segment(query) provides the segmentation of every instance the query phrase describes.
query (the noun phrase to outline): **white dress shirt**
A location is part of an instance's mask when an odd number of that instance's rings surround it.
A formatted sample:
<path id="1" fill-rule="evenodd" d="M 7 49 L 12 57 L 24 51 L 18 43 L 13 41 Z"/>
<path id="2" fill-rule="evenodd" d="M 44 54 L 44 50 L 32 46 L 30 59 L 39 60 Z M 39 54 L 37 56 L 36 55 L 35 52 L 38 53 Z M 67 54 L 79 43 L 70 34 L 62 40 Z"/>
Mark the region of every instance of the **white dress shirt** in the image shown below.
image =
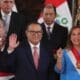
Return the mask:
<path id="1" fill-rule="evenodd" d="M 34 50 L 34 49 L 32 48 L 37 47 L 37 52 L 39 56 L 40 54 L 40 43 L 36 44 L 38 45 L 33 45 L 30 41 L 29 43 L 31 48 L 32 54 L 33 56 Z"/>
<path id="2" fill-rule="evenodd" d="M 1 9 L 2 18 L 4 22 L 5 26 L 6 34 L 8 32 L 9 28 L 10 20 L 12 12 L 8 13 L 10 14 L 5 14 Z"/>
<path id="3" fill-rule="evenodd" d="M 50 27 L 50 31 L 52 34 L 53 26 L 54 28 L 54 23 L 50 24 L 52 25 L 47 25 L 45 22 L 44 25 L 46 26 L 46 30 L 48 33 L 47 27 Z"/>

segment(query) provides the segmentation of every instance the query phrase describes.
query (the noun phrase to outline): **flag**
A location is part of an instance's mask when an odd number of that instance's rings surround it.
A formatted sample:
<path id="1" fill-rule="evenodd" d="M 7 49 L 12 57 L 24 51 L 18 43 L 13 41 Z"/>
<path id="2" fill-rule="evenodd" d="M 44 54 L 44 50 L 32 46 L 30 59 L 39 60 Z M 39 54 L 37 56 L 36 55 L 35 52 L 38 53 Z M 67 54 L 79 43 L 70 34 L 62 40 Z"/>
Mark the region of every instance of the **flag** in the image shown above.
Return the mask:
<path id="1" fill-rule="evenodd" d="M 69 31 L 70 31 L 70 30 L 72 27 L 72 19 L 71 15 L 67 1 L 68 0 L 45 0 L 45 4 L 52 4 L 55 8 L 56 6 L 56 14 L 57 12 L 56 22 L 63 26 L 67 27 Z"/>

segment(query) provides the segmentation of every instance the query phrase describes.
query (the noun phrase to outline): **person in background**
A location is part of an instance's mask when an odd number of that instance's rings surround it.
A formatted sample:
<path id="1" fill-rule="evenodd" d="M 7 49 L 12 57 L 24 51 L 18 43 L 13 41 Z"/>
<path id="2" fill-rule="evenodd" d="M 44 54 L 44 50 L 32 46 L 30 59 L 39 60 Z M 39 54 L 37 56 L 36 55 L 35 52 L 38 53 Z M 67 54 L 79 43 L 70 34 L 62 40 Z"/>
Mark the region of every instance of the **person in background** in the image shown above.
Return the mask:
<path id="1" fill-rule="evenodd" d="M 25 16 L 22 15 L 13 11 L 12 12 L 13 5 L 14 7 L 15 0 L 0 0 L 0 9 L 1 7 L 0 14 L 0 18 L 2 18 L 4 20 L 5 28 L 7 35 L 7 39 L 9 36 L 10 35 L 13 33 L 16 33 L 18 37 L 19 41 L 22 41 L 24 37 L 23 38 L 24 34 L 25 33 L 23 33 L 25 29 L 25 23 L 26 25 Z"/>
<path id="2" fill-rule="evenodd" d="M 14 72 L 13 74 L 10 68 L 8 69 L 6 66 L 6 62 L 5 64 L 6 60 L 5 58 L 3 58 L 2 54 L 5 53 L 4 48 L 5 48 L 6 40 L 6 33 L 4 28 L 4 24 L 3 20 L 0 19 L 0 80 L 9 80 L 14 77 Z M 1 60 L 5 61 L 4 62 L 3 64 Z"/>
<path id="3" fill-rule="evenodd" d="M 72 28 L 70 33 L 69 36 L 69 41 L 67 46 L 64 50 L 60 49 L 57 51 L 57 62 L 55 66 L 55 71 L 59 73 L 60 73 L 60 80 L 79 80 L 80 78 L 80 27 L 78 26 Z"/>
<path id="4" fill-rule="evenodd" d="M 42 39 L 43 45 L 44 43 L 46 48 L 47 46 L 47 48 L 50 52 L 51 54 L 55 55 L 57 49 L 62 48 L 64 48 L 66 45 L 67 39 L 68 31 L 66 27 L 63 27 L 58 24 L 55 22 L 56 14 L 55 8 L 50 4 L 49 4 L 45 5 L 45 6 L 42 12 L 43 21 L 45 21 L 41 24 L 43 31 L 43 35 Z M 54 73 L 55 76 L 54 75 L 55 78 L 55 80 L 60 80 L 57 78 L 59 77 L 55 75 L 57 73 Z M 52 69 L 51 72 L 54 72 L 52 70 L 54 69 Z"/>

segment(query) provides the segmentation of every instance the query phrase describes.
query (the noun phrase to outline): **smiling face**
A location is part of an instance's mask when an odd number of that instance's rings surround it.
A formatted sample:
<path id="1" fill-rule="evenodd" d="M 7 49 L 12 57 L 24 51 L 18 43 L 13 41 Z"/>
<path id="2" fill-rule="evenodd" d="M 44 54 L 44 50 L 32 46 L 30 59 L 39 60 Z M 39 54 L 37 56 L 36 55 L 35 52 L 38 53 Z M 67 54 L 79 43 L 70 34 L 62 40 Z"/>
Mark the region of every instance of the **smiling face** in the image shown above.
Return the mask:
<path id="1" fill-rule="evenodd" d="M 7 14 L 12 11 L 12 8 L 14 4 L 14 0 L 1 0 L 0 2 L 0 6 L 3 12 Z"/>
<path id="2" fill-rule="evenodd" d="M 80 48 L 80 28 L 75 28 L 74 30 L 73 28 L 70 39 L 74 47 L 75 46 L 79 46 Z"/>
<path id="3" fill-rule="evenodd" d="M 28 41 L 35 45 L 37 45 L 40 41 L 42 37 L 42 30 L 40 25 L 35 23 L 31 23 L 33 24 L 29 25 L 27 31 L 26 29 L 26 34 Z"/>

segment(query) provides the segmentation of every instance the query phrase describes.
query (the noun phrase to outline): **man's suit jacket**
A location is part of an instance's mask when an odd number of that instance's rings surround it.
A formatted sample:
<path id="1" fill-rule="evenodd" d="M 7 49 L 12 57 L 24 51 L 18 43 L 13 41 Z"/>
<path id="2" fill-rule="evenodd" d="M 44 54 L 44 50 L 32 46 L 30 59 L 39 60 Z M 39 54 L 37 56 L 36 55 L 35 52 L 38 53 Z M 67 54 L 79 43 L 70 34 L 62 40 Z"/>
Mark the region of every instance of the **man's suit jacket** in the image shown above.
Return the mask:
<path id="1" fill-rule="evenodd" d="M 47 51 L 43 46 L 44 45 L 40 45 L 40 53 L 39 66 L 38 70 L 36 70 L 33 60 L 31 49 L 29 44 L 28 43 L 26 44 L 25 45 L 21 47 L 21 46 L 16 49 L 12 54 L 8 55 L 8 61 L 9 59 L 8 65 L 9 67 L 14 65 L 16 69 L 15 80 L 49 80 L 49 76 L 48 71 L 49 73 L 49 67 L 50 55 Z M 54 65 L 54 64 L 52 61 L 53 65 Z"/>
<path id="2" fill-rule="evenodd" d="M 55 23 L 53 27 L 52 32 L 50 35 L 50 39 L 48 39 L 48 37 L 45 25 L 44 24 L 44 23 L 41 24 L 43 31 L 43 35 L 42 42 L 45 46 L 45 48 L 46 46 L 50 54 L 51 53 L 53 56 L 55 54 L 57 49 L 61 47 L 62 48 L 64 48 L 66 46 L 67 38 L 68 33 L 67 28 L 61 26 L 56 23 Z M 51 79 L 49 80 L 52 80 L 54 77 L 55 80 L 59 80 L 59 78 L 58 74 L 57 74 L 53 71 L 53 67 L 51 65 L 50 70 L 50 75 L 54 74 L 53 75 L 55 76 L 51 76 Z M 56 64 L 56 59 L 55 62 Z"/>
<path id="3" fill-rule="evenodd" d="M 61 26 L 56 23 L 55 23 L 53 27 L 52 32 L 50 35 L 50 39 L 48 39 L 48 34 L 47 36 L 46 28 L 44 24 L 44 23 L 41 24 L 43 31 L 43 35 L 42 42 L 46 45 L 49 50 L 58 49 L 59 47 L 64 48 L 66 46 L 67 38 L 68 33 L 67 28 Z"/>
<path id="4" fill-rule="evenodd" d="M 26 23 L 25 18 L 24 16 L 19 14 L 20 13 L 12 12 L 10 22 L 8 33 L 7 32 L 7 36 L 8 38 L 11 33 L 16 33 L 18 35 L 18 39 L 21 40 L 23 39 L 23 33 L 24 35 L 23 31 L 24 33 Z M 2 18 L 1 11 L 0 13 L 0 18 Z"/>

